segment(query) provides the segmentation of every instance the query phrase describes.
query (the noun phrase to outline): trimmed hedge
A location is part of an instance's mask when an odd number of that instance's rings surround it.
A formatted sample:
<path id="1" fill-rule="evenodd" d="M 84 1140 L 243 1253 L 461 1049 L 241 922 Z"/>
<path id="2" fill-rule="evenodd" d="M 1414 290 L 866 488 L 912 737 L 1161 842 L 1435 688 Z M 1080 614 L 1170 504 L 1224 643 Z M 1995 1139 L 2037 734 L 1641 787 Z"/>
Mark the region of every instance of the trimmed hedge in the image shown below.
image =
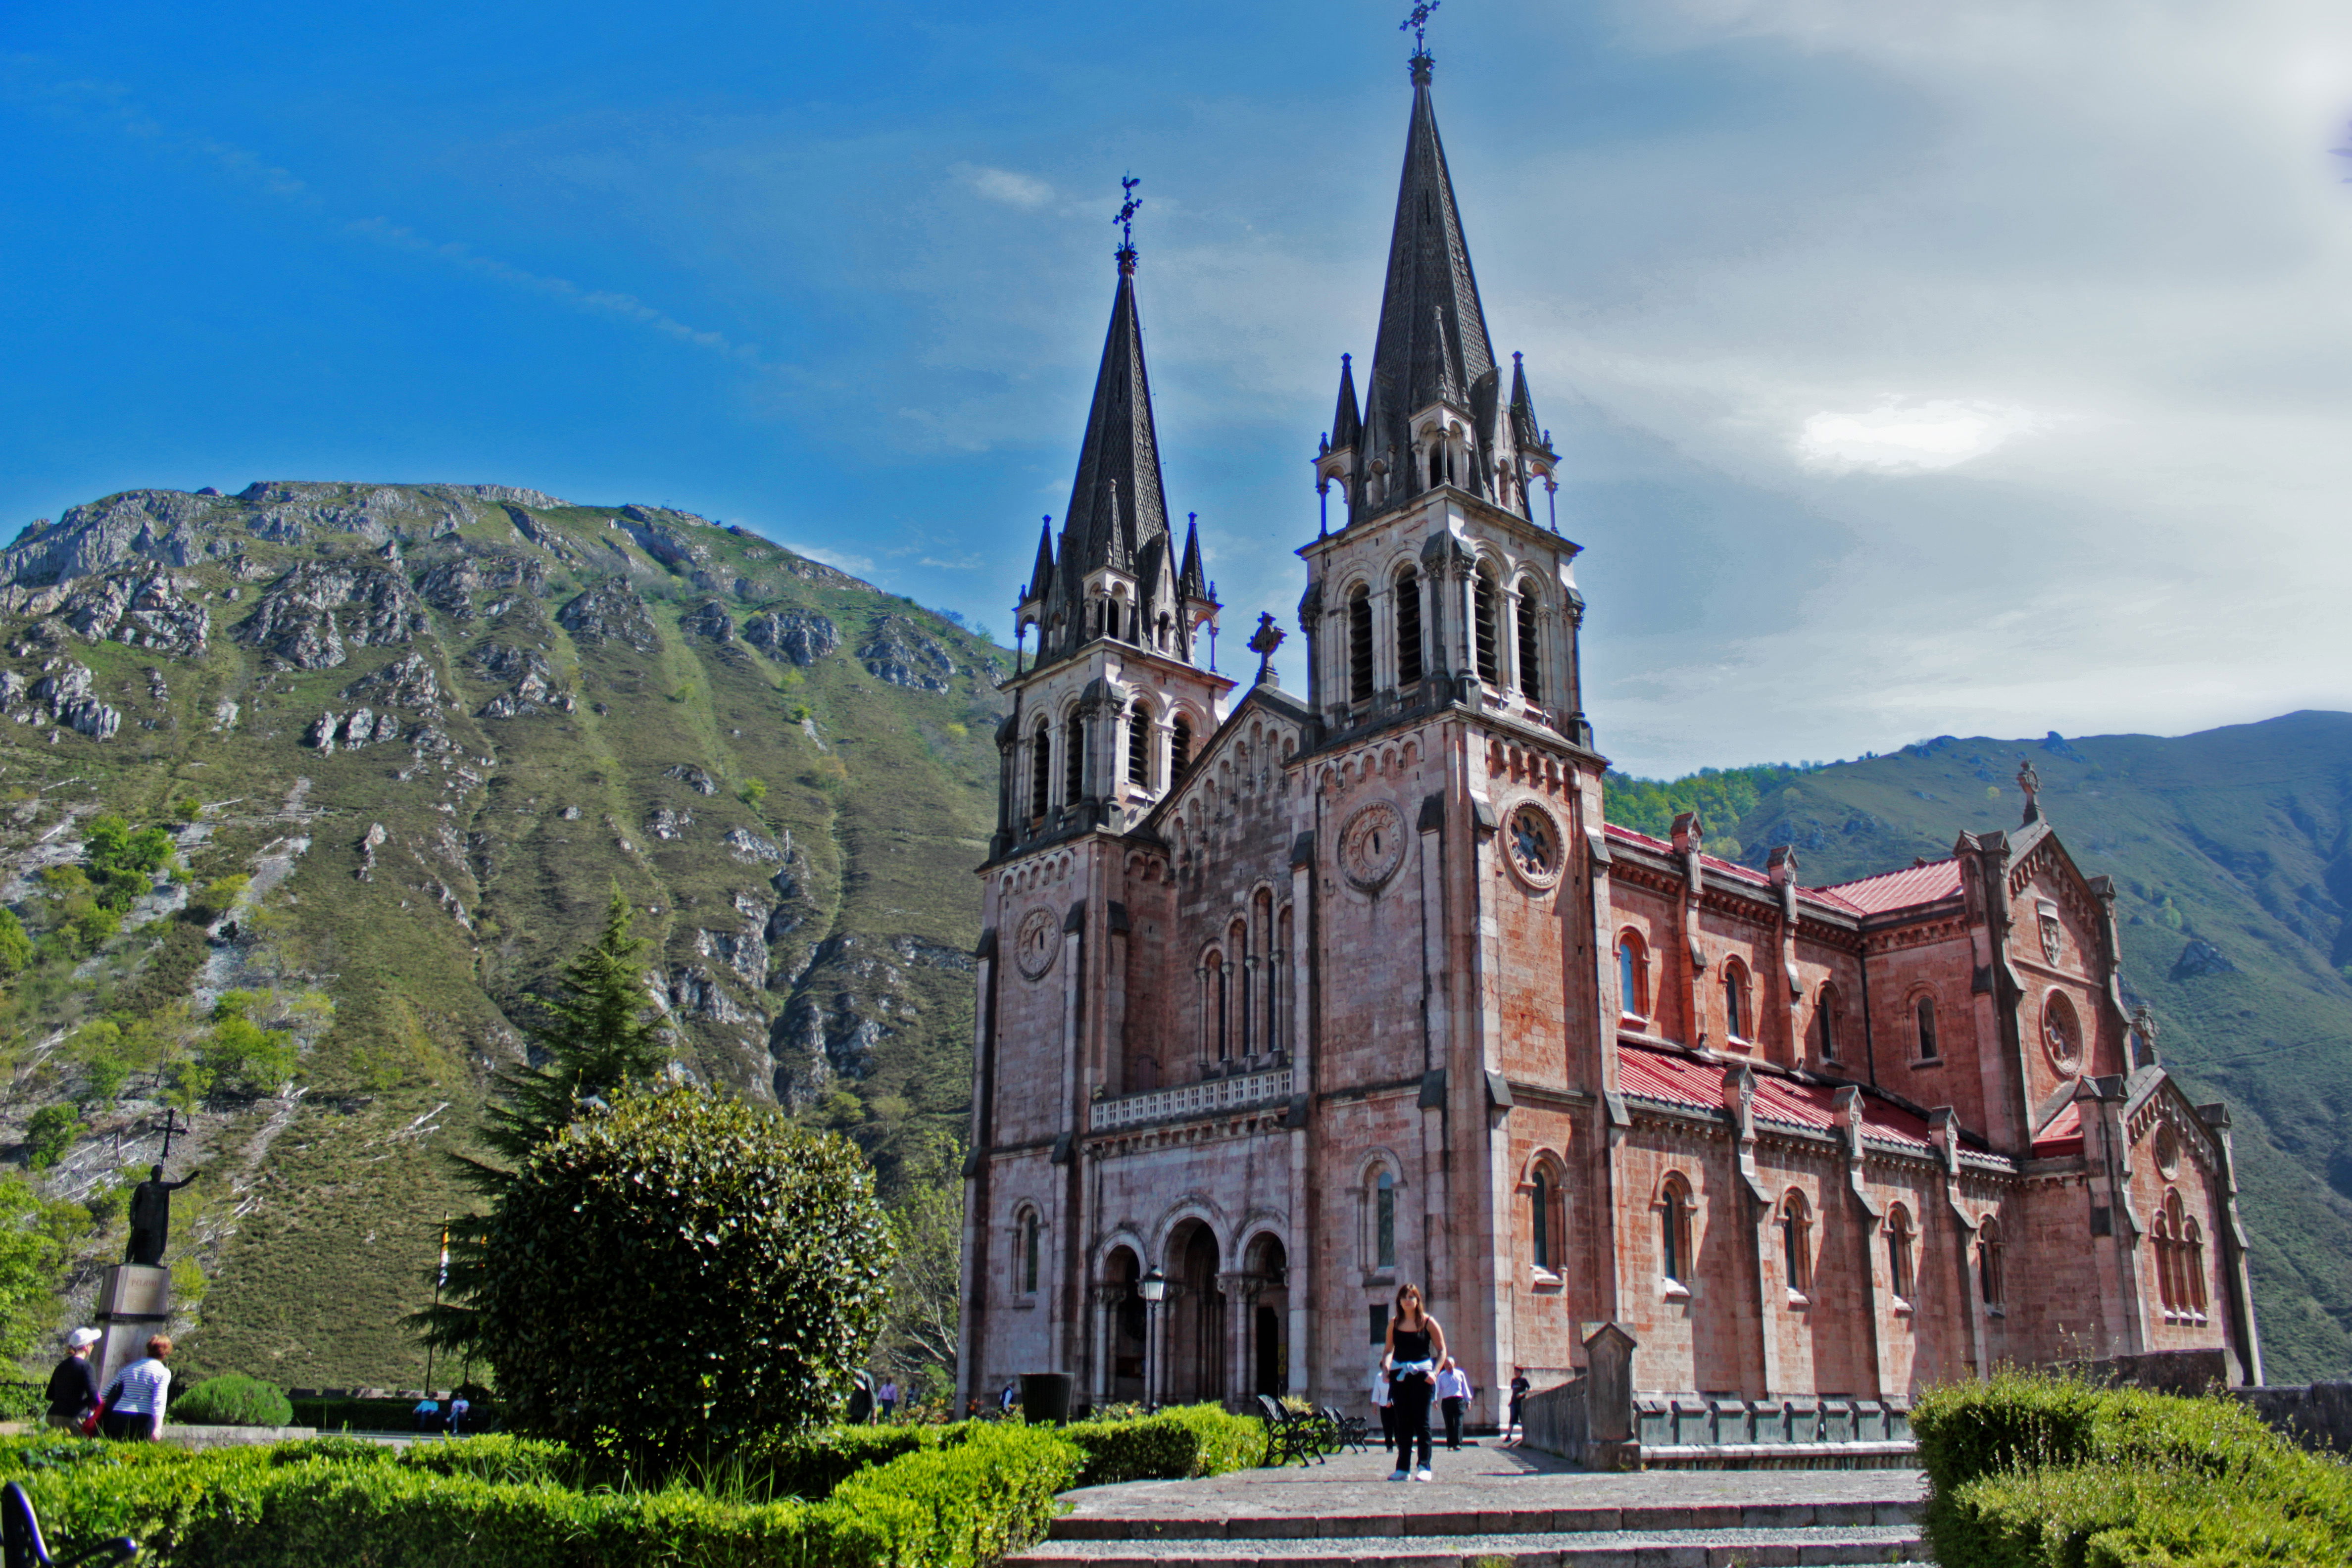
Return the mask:
<path id="1" fill-rule="evenodd" d="M 1082 1461 L 1077 1449 L 1046 1429 L 1005 1426 L 969 1431 L 961 1443 L 908 1453 L 853 1475 L 827 1502 L 740 1502 L 677 1487 L 656 1491 L 577 1490 L 562 1483 L 576 1463 L 562 1446 L 494 1437 L 422 1445 L 404 1453 L 331 1439 L 206 1452 L 48 1438 L 0 1440 L 0 1478 L 23 1480 L 53 1541 L 79 1547 L 104 1536 L 131 1535 L 144 1543 L 142 1562 L 161 1568 L 302 1568 L 321 1563 L 365 1563 L 370 1568 L 424 1568 L 461 1560 L 478 1568 L 635 1568 L 649 1562 L 704 1568 L 978 1568 L 1040 1536 Z"/>
<path id="2" fill-rule="evenodd" d="M 2103 1388 L 2045 1375 L 2011 1373 L 1986 1382 L 1931 1389 L 1912 1408 L 1912 1424 L 1931 1486 L 1924 1526 L 1938 1561 L 1991 1568 L 2076 1568 L 2117 1565 L 2346 1563 L 2352 1552 L 2352 1467 L 2295 1448 L 2236 1402 Z"/>
<path id="3" fill-rule="evenodd" d="M 731 1463 L 739 1465 L 745 1479 L 765 1480 L 772 1496 L 791 1496 L 814 1500 L 830 1497 L 843 1481 L 858 1472 L 910 1454 L 940 1447 L 945 1433 L 961 1441 L 965 1429 L 910 1425 L 888 1426 L 840 1426 L 748 1446 Z"/>
<path id="4" fill-rule="evenodd" d="M 277 1384 L 239 1373 L 224 1373 L 201 1382 L 168 1401 L 170 1417 L 184 1424 L 279 1427 L 293 1425 L 293 1408 L 285 1393 Z"/>
<path id="5" fill-rule="evenodd" d="M 1181 1479 L 1222 1474 L 1262 1464 L 1266 1447 L 1265 1426 L 1255 1418 L 1234 1415 L 1214 1405 L 1203 1404 L 1164 1410 L 1153 1415 L 1118 1420 L 1081 1422 L 1055 1429 L 1082 1450 L 1087 1461 L 1076 1484 L 1095 1486 L 1147 1479 Z"/>

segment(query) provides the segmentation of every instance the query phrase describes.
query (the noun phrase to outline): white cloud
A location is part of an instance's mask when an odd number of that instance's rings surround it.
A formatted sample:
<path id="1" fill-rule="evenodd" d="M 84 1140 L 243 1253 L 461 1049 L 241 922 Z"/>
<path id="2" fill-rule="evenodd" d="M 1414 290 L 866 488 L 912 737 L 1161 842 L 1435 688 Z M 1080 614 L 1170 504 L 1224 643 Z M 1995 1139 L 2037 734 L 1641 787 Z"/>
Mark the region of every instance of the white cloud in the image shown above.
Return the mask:
<path id="1" fill-rule="evenodd" d="M 877 571 L 877 563 L 872 558 L 821 546 L 814 546 L 779 539 L 778 543 L 796 553 L 845 572 L 871 580 Z"/>
<path id="2" fill-rule="evenodd" d="M 982 198 L 1026 210 L 1041 209 L 1055 198 L 1054 188 L 1043 180 L 1004 169 L 960 163 L 952 171 Z"/>
<path id="3" fill-rule="evenodd" d="M 1835 472 L 1866 469 L 1900 473 L 1947 469 L 1995 450 L 2015 437 L 2043 428 L 2048 421 L 2024 409 L 1950 400 L 1889 399 L 1862 414 L 1823 411 L 1806 418 L 1794 442 L 1795 454 L 1805 468 Z"/>

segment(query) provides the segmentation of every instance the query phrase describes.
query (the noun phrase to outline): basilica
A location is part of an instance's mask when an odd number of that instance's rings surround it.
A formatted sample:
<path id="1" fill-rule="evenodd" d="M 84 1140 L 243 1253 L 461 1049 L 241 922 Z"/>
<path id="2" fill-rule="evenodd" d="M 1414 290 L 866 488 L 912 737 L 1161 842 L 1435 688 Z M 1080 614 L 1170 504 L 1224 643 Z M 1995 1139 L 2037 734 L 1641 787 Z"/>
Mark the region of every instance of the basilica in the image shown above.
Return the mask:
<path id="1" fill-rule="evenodd" d="M 1300 1395 L 1360 1409 L 1399 1284 L 1418 1282 L 1480 1393 L 1471 1420 L 1495 1422 L 1515 1367 L 1539 1389 L 1574 1376 L 1603 1324 L 1632 1338 L 1633 1384 L 1648 1394 L 1889 1399 L 1994 1368 L 2182 1350 L 2221 1351 L 2236 1382 L 2262 1375 L 2224 1107 L 2192 1103 L 2158 1061 L 2153 1025 L 2124 1005 L 2113 886 L 2070 854 L 2026 774 L 2018 827 L 1957 837 L 1948 855 L 1852 882 L 1810 887 L 1785 847 L 1759 868 L 1711 855 L 1694 816 L 1657 839 L 1606 822 L 1603 759 L 1581 704 L 1576 554 L 1552 517 L 1557 461 L 1520 363 L 1495 354 L 1440 137 L 1426 51 L 1412 58 L 1411 110 L 1381 312 L 1362 388 L 1343 356 L 1336 409 L 1311 461 L 1327 525 L 1301 545 L 1307 690 L 1276 684 L 1273 618 L 1262 617 L 1245 690 L 1205 657 L 1220 608 L 1193 528 L 1179 546 L 1163 489 L 1130 243 L 1120 246 L 1110 322 L 1066 513 L 1043 538 L 1016 610 L 1022 643 L 1003 728 L 1000 816 L 985 865 L 961 1306 L 960 1404 L 1030 1372 L 1073 1373 L 1079 1404 Z"/>

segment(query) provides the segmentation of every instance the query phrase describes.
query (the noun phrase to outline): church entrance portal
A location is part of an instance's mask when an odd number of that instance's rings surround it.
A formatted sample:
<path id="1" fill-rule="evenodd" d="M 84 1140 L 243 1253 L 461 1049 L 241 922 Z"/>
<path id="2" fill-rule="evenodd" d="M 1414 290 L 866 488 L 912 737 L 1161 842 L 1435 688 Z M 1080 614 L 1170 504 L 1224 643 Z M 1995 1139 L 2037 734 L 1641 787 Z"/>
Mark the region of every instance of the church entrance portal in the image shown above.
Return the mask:
<path id="1" fill-rule="evenodd" d="M 1134 1252 L 1122 1247 L 1112 1254 L 1106 1269 L 1105 1310 L 1108 1317 L 1109 1375 L 1107 1395 L 1113 1401 L 1142 1404 L 1148 1397 L 1144 1376 L 1149 1310 L 1139 1291 L 1140 1266 Z"/>
<path id="2" fill-rule="evenodd" d="M 1165 1309 L 1167 1349 L 1164 1403 L 1223 1402 L 1225 1385 L 1225 1298 L 1219 1282 L 1220 1250 L 1214 1235 L 1200 1221 L 1188 1221 L 1171 1237 L 1168 1272 L 1176 1286 Z"/>
<path id="3" fill-rule="evenodd" d="M 1286 1249 L 1279 1237 L 1263 1233 L 1251 1242 L 1245 1252 L 1244 1264 L 1255 1301 L 1250 1320 L 1250 1393 L 1279 1397 L 1289 1392 L 1286 1333 L 1288 1309 Z"/>

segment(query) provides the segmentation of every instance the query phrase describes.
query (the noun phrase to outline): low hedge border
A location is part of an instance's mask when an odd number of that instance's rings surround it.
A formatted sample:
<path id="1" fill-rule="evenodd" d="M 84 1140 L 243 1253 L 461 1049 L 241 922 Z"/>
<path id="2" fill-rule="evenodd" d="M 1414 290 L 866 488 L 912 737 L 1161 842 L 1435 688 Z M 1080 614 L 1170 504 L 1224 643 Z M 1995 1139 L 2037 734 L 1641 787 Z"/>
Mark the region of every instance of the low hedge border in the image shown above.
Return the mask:
<path id="1" fill-rule="evenodd" d="M 1084 1421 L 1056 1429 L 1082 1450 L 1087 1461 L 1076 1484 L 1088 1487 L 1150 1479 L 1182 1479 L 1223 1474 L 1262 1464 L 1266 1449 L 1265 1426 L 1255 1418 L 1234 1415 L 1212 1404 L 1165 1409 L 1151 1415 L 1107 1421 Z"/>
<path id="2" fill-rule="evenodd" d="M 424 1445 L 403 1453 L 328 1438 L 263 1447 L 203 1451 L 48 1438 L 0 1440 L 0 1477 L 25 1483 L 52 1540 L 79 1545 L 113 1534 L 137 1537 L 154 1568 L 308 1568 L 319 1563 L 359 1563 L 370 1568 L 425 1568 L 460 1560 L 478 1568 L 635 1568 L 652 1563 L 688 1568 L 982 1568 L 1042 1535 L 1083 1461 L 1079 1450 L 1049 1429 L 1005 1426 L 973 1430 L 856 1472 L 825 1502 L 734 1500 L 677 1487 L 658 1491 L 578 1490 L 563 1483 L 576 1463 L 562 1446 L 493 1437 Z"/>
<path id="3" fill-rule="evenodd" d="M 1983 1383 L 1931 1389 L 1913 1405 L 1912 1423 L 1931 1489 L 1923 1525 L 1938 1561 L 1986 1568 L 2120 1568 L 2124 1565 L 2343 1563 L 2352 1560 L 2352 1466 L 2293 1447 L 2236 1402 L 2105 1388 L 2044 1374 L 2010 1373 Z"/>

